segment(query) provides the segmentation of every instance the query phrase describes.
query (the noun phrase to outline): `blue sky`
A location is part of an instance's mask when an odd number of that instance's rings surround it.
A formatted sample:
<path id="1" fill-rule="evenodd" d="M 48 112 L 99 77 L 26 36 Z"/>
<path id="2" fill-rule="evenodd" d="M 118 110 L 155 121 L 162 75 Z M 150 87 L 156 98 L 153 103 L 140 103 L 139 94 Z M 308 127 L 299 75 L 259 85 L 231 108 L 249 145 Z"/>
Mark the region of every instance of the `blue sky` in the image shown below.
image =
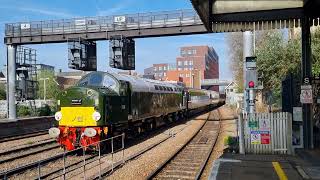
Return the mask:
<path id="1" fill-rule="evenodd" d="M 191 9 L 192 7 L 190 0 L 100 0 L 56 0 L 52 1 L 44 0 L 0 0 L 1 4 L 0 9 L 0 39 L 3 40 L 5 23 L 26 21 L 43 20 L 59 19 L 88 16 L 104 16 L 131 13 L 136 13 L 184 9 Z M 225 42 L 225 34 L 220 33 L 218 34 L 192 35 L 185 36 L 163 37 L 155 38 L 135 39 L 136 43 L 136 70 L 142 74 L 144 68 L 150 67 L 154 63 L 167 62 L 174 63 L 176 58 L 179 54 L 179 47 L 191 45 L 206 45 L 213 46 L 219 55 L 220 61 L 220 79 L 233 79 L 229 69 L 226 43 Z M 65 43 L 57 44 L 29 45 L 27 46 L 37 50 L 38 62 L 53 65 L 58 69 L 69 70 L 67 66 L 67 47 Z M 98 70 L 104 71 L 109 69 L 108 54 L 108 41 L 98 41 Z M 6 46 L 1 42 L 0 49 L 0 66 L 6 64 Z"/>

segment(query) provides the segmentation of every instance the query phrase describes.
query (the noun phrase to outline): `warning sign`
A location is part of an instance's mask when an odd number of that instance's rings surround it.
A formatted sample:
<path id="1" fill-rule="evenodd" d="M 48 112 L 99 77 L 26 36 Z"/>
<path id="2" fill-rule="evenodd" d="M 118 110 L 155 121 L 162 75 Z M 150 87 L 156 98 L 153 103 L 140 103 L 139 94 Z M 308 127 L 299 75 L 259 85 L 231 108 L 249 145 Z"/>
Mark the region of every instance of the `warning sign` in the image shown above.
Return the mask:
<path id="1" fill-rule="evenodd" d="M 264 133 L 260 135 L 261 137 L 261 144 L 270 144 L 270 133 L 268 132 L 266 133 Z"/>
<path id="2" fill-rule="evenodd" d="M 260 119 L 259 122 L 259 130 L 262 131 L 269 131 L 270 129 L 270 119 Z"/>
<path id="3" fill-rule="evenodd" d="M 261 134 L 256 132 L 259 132 L 257 131 L 251 131 L 251 144 L 261 144 Z"/>
<path id="4" fill-rule="evenodd" d="M 270 131 L 251 131 L 250 138 L 251 136 L 251 144 L 270 144 Z"/>
<path id="5" fill-rule="evenodd" d="M 304 104 L 312 104 L 313 100 L 312 90 L 312 86 L 310 85 L 301 85 L 301 91 L 300 98 L 300 102 Z"/>

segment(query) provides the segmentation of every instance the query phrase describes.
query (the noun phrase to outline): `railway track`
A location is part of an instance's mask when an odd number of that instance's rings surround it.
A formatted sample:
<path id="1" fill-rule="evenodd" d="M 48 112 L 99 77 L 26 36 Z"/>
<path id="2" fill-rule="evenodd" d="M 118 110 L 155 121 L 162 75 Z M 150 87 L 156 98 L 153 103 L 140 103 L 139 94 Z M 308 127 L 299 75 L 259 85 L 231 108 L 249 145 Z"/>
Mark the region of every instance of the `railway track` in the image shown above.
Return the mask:
<path id="1" fill-rule="evenodd" d="M 48 134 L 48 130 L 43 130 L 35 132 L 19 135 L 9 136 L 3 137 L 0 139 L 0 143 L 2 143 L 10 141 L 18 140 L 28 138 L 44 135 Z"/>
<path id="2" fill-rule="evenodd" d="M 199 179 L 203 171 L 212 151 L 214 147 L 219 134 L 220 124 L 220 119 L 218 110 L 214 112 L 210 112 L 209 117 L 206 122 L 197 134 L 192 138 L 172 156 L 149 176 L 148 179 Z"/>
<path id="3" fill-rule="evenodd" d="M 51 140 L 40 143 L 38 143 L 24 147 L 14 149 L 2 152 L 0 152 L 0 165 L 4 164 L 5 163 L 13 161 L 29 156 L 40 153 L 50 150 L 55 149 L 60 147 L 57 143 L 56 145 L 56 140 Z"/>
<path id="4" fill-rule="evenodd" d="M 31 177 L 40 177 L 40 179 L 51 179 L 58 178 L 62 176 L 63 172 L 69 173 L 74 171 L 76 172 L 83 167 L 83 157 L 72 156 L 76 153 L 68 152 L 63 156 L 63 153 L 44 159 L 11 169 L 5 172 L 0 172 L 0 178 L 15 177 L 16 175 L 23 174 L 27 173 L 28 175 L 31 171 L 36 175 Z M 159 142 L 157 142 L 150 146 L 143 149 L 129 157 L 126 158 L 125 161 L 128 161 L 133 159 L 152 149 L 165 141 L 170 138 L 169 135 L 168 137 Z M 60 160 L 62 160 L 64 156 L 68 158 L 73 158 L 72 163 L 66 165 L 63 169 L 61 165 L 59 168 L 49 168 L 52 166 L 49 164 L 54 164 Z M 93 154 L 89 155 L 86 155 L 85 160 L 86 166 L 92 163 L 97 163 L 99 158 L 97 154 Z M 110 166 L 102 171 L 106 174 L 102 175 L 107 175 L 113 170 L 123 165 L 123 161 L 118 161 L 113 164 L 112 170 Z M 38 176 L 37 169 L 41 163 L 41 169 L 46 170 L 43 172 L 41 172 L 40 176 Z M 12 150 L 16 152 L 23 151 L 23 148 L 14 150 Z M 35 144 L 34 147 L 40 147 L 44 145 Z M 43 150 L 40 150 L 31 154 L 36 154 L 41 152 Z M 5 160 L 8 161 L 12 161 L 20 157 L 16 157 L 11 160 Z M 91 177 L 91 179 L 99 179 L 99 177 Z M 25 157 L 29 155 L 26 154 L 24 155 L 20 155 Z M 140 140 L 143 141 L 144 137 Z M 196 117 L 196 114 L 192 115 Z M 10 152 L 4 152 L 5 154 Z M 1 166 L 1 159 L 0 164 Z M 51 147 L 54 148 L 54 146 Z"/>

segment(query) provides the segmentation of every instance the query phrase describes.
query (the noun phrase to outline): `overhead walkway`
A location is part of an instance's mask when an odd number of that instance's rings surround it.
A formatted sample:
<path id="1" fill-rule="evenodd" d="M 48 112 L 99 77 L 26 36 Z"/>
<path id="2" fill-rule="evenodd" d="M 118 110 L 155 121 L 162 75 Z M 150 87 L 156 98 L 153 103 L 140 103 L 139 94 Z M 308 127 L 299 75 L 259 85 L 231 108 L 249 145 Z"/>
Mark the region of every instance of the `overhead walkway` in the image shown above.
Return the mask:
<path id="1" fill-rule="evenodd" d="M 76 38 L 81 37 L 88 40 L 107 40 L 113 35 L 123 35 L 127 37 L 137 38 L 163 36 L 192 34 L 207 33 L 207 31 L 203 25 L 202 21 L 194 10 L 183 10 L 179 11 L 172 11 L 149 13 L 128 14 L 115 16 L 94 17 L 90 17 L 66 19 L 43 21 L 22 22 L 16 23 L 9 23 L 5 25 L 5 44 L 21 44 L 65 42 L 70 38 Z"/>

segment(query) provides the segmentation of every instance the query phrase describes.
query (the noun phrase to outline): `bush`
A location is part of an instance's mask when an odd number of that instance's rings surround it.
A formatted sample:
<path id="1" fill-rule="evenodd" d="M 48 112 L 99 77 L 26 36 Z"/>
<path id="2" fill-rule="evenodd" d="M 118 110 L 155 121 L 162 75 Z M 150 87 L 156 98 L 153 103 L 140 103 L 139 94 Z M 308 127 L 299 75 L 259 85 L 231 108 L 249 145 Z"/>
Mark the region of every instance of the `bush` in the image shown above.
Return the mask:
<path id="1" fill-rule="evenodd" d="M 23 117 L 32 115 L 31 114 L 31 109 L 29 107 L 21 105 L 18 105 L 17 108 L 17 113 L 18 117 Z"/>
<path id="2" fill-rule="evenodd" d="M 49 105 L 45 104 L 45 105 L 38 109 L 38 115 L 41 116 L 48 116 L 52 114 L 52 113 L 51 109 Z"/>

